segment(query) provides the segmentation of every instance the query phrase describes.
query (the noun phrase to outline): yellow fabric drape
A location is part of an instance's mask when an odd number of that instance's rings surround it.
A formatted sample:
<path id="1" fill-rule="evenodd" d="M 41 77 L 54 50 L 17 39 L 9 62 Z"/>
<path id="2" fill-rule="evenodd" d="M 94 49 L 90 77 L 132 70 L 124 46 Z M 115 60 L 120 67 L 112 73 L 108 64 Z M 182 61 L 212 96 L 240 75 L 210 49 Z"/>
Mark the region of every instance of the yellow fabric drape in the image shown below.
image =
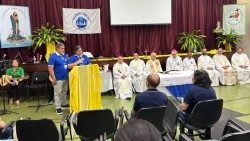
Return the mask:
<path id="1" fill-rule="evenodd" d="M 56 52 L 55 45 L 55 43 L 53 42 L 51 43 L 46 43 L 46 51 L 45 58 L 48 63 L 49 59 L 49 58 L 52 53 Z"/>
<path id="2" fill-rule="evenodd" d="M 99 67 L 96 63 L 92 65 L 82 66 L 76 66 L 70 71 L 69 76 L 70 97 L 70 112 L 75 111 L 73 112 L 78 112 L 84 110 L 89 110 L 102 109 L 101 94 L 101 77 L 99 69 Z"/>

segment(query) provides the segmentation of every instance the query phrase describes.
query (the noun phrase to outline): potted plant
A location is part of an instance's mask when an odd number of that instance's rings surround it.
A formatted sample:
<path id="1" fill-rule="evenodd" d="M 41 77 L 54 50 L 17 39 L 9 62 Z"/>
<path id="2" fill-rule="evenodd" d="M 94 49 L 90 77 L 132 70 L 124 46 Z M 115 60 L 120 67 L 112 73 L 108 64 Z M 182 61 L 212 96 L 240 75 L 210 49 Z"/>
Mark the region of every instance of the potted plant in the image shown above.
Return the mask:
<path id="1" fill-rule="evenodd" d="M 178 44 L 182 45 L 181 46 L 181 50 L 186 50 L 190 51 L 197 52 L 197 50 L 201 50 L 204 46 L 205 45 L 204 41 L 205 35 L 200 34 L 201 30 L 195 30 L 190 33 L 184 32 L 180 33 L 180 37 L 178 39 Z"/>
<path id="2" fill-rule="evenodd" d="M 226 32 L 223 36 L 223 34 L 221 34 L 216 38 L 218 46 L 218 47 L 222 47 L 220 46 L 224 45 L 225 49 L 226 50 L 231 52 L 232 50 L 232 46 L 237 45 L 237 43 L 241 42 L 240 41 L 240 37 L 238 36 L 237 35 L 234 31 L 234 30 L 231 29 L 229 33 L 227 35 Z"/>
<path id="3" fill-rule="evenodd" d="M 34 31 L 34 34 L 31 36 L 32 38 L 33 43 L 34 47 L 34 51 L 38 48 L 42 46 L 42 45 L 46 45 L 46 51 L 45 58 L 48 62 L 49 55 L 54 52 L 55 52 L 55 43 L 65 41 L 66 39 L 62 34 L 63 29 L 55 28 L 55 26 L 51 26 L 51 28 L 48 23 L 47 26 L 42 26 Z"/>

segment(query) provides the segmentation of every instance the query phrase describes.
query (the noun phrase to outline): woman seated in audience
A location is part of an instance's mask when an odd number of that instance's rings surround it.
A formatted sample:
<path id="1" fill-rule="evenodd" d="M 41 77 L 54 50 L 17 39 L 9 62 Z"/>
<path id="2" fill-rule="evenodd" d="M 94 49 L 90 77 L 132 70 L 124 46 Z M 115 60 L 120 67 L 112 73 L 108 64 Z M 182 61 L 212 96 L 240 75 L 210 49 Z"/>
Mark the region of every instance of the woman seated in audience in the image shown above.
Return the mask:
<path id="1" fill-rule="evenodd" d="M 115 135 L 115 141 L 162 141 L 162 138 L 160 133 L 156 127 L 152 124 L 147 121 L 138 119 L 134 119 L 126 122 L 123 126 L 119 128 Z"/>
<path id="2" fill-rule="evenodd" d="M 9 76 L 6 80 L 10 87 L 8 90 L 9 102 L 9 104 L 13 104 L 14 96 L 15 96 L 16 101 L 16 105 L 20 105 L 20 98 L 21 92 L 20 94 L 21 89 L 24 85 L 23 81 L 24 79 L 24 69 L 21 67 L 19 67 L 19 63 L 18 59 L 13 59 L 12 62 L 11 67 L 6 71 L 6 75 Z"/>
<path id="3" fill-rule="evenodd" d="M 194 73 L 192 80 L 194 85 L 190 87 L 186 94 L 182 103 L 181 102 L 180 109 L 185 112 L 180 112 L 179 116 L 183 121 L 187 121 L 192 112 L 193 109 L 198 102 L 208 100 L 216 99 L 216 94 L 212 86 L 211 85 L 212 82 L 208 74 L 205 70 L 195 70 Z M 180 126 L 180 131 L 184 131 L 184 127 Z M 191 129 L 188 133 L 192 133 Z"/>

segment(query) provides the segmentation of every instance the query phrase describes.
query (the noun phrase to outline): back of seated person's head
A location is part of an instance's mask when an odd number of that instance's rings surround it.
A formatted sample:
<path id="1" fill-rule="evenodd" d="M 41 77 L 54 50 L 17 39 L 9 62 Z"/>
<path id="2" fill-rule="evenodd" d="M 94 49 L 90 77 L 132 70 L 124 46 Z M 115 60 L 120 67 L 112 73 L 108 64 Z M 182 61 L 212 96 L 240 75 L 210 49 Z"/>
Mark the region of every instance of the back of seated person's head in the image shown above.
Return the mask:
<path id="1" fill-rule="evenodd" d="M 162 140 L 161 135 L 157 128 L 152 124 L 147 121 L 138 119 L 133 119 L 135 120 L 130 120 L 126 122 L 123 126 L 119 128 L 115 135 L 115 141 L 160 141 Z"/>
<path id="2" fill-rule="evenodd" d="M 152 73 L 148 75 L 147 78 L 147 87 L 150 88 L 155 88 L 159 85 L 160 81 L 160 77 L 156 74 Z"/>
<path id="3" fill-rule="evenodd" d="M 212 81 L 211 81 L 209 76 L 207 72 L 204 70 L 197 70 L 195 71 L 194 72 L 193 81 L 194 85 L 197 85 L 205 88 L 209 88 L 211 85 Z"/>

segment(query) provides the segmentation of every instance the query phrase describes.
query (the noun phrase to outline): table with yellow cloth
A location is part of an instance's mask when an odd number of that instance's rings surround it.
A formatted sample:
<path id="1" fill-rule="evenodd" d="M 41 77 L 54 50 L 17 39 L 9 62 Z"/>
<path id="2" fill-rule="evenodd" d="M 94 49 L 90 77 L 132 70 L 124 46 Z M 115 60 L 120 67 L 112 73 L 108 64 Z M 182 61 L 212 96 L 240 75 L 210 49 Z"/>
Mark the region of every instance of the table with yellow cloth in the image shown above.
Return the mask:
<path id="1" fill-rule="evenodd" d="M 70 71 L 69 76 L 70 99 L 70 112 L 78 112 L 84 110 L 89 110 L 102 109 L 101 94 L 101 77 L 99 69 L 99 66 L 96 64 L 90 65 L 80 66 L 76 66 Z"/>

